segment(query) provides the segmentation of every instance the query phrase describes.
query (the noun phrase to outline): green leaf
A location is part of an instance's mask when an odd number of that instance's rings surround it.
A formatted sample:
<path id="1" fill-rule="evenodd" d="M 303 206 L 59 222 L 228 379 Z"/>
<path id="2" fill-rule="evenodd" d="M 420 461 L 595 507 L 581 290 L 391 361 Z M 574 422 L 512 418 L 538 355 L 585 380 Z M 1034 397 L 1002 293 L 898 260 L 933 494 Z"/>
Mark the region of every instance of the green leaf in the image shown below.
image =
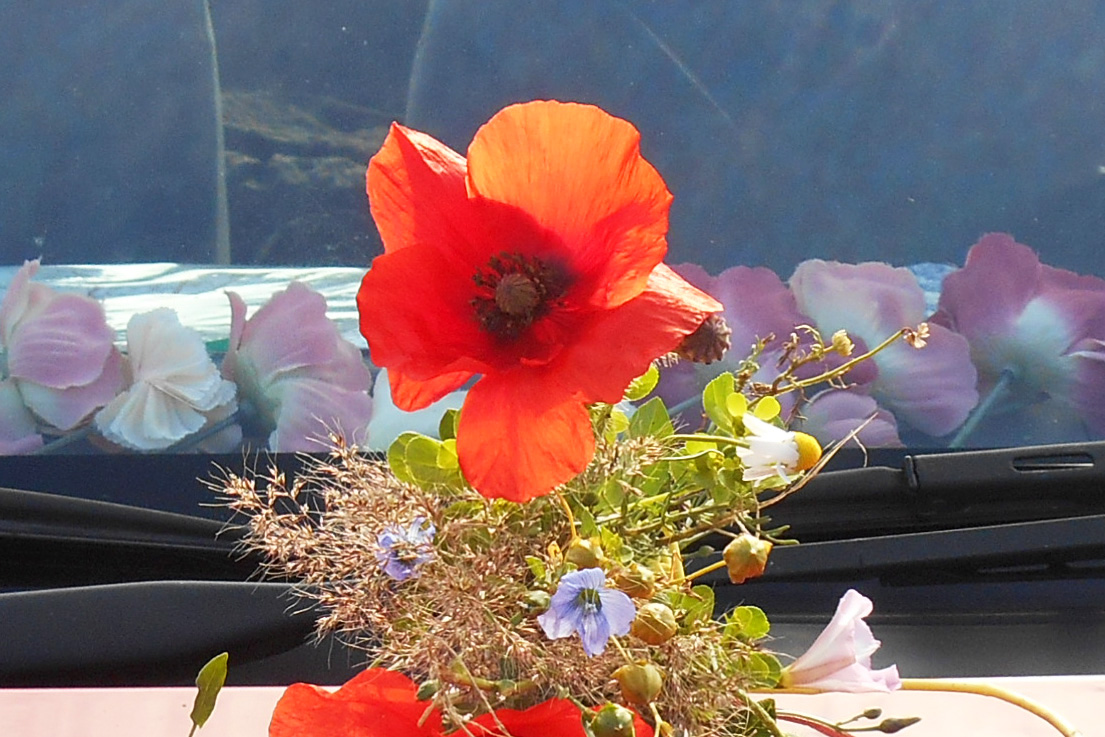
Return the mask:
<path id="1" fill-rule="evenodd" d="M 209 354 L 224 354 L 229 351 L 230 343 L 229 338 L 223 338 L 207 341 L 204 346 Z"/>
<path id="2" fill-rule="evenodd" d="M 764 612 L 757 606 L 737 606 L 729 615 L 724 635 L 751 642 L 761 639 L 767 635 L 770 630 L 770 624 Z"/>
<path id="3" fill-rule="evenodd" d="M 546 567 L 544 563 L 541 559 L 534 556 L 526 556 L 525 560 L 531 572 L 536 580 L 540 582 L 545 580 L 546 576 Z"/>
<path id="4" fill-rule="evenodd" d="M 636 437 L 651 435 L 657 437 L 667 437 L 675 432 L 665 404 L 659 397 L 654 397 L 638 408 L 636 412 L 630 420 L 629 427 L 629 434 Z"/>
<path id="5" fill-rule="evenodd" d="M 772 688 L 778 685 L 782 675 L 782 669 L 781 664 L 775 656 L 761 651 L 754 651 L 749 654 L 748 667 L 748 673 L 758 687 Z"/>
<path id="6" fill-rule="evenodd" d="M 579 531 L 580 536 L 587 538 L 599 534 L 599 529 L 592 513 L 587 507 L 580 505 L 573 509 L 576 519 L 580 526 Z"/>
<path id="7" fill-rule="evenodd" d="M 393 473 L 402 481 L 413 484 L 417 483 L 407 464 L 407 447 L 414 438 L 423 437 L 417 433 L 408 431 L 401 434 L 392 442 L 387 451 L 387 461 Z"/>
<path id="8" fill-rule="evenodd" d="M 773 396 L 763 396 L 756 404 L 752 412 L 757 418 L 766 422 L 778 417 L 781 411 L 781 406 L 778 400 Z"/>
<path id="9" fill-rule="evenodd" d="M 624 412 L 616 408 L 612 408 L 605 424 L 604 434 L 607 441 L 612 443 L 616 441 L 618 435 L 626 431 L 629 427 L 629 419 Z"/>
<path id="10" fill-rule="evenodd" d="M 697 585 L 692 588 L 690 594 L 684 598 L 684 605 L 686 609 L 685 625 L 689 626 L 697 622 L 709 620 L 713 614 L 715 603 L 715 597 L 713 589 L 707 585 Z"/>
<path id="11" fill-rule="evenodd" d="M 456 438 L 457 427 L 459 422 L 459 410 L 455 409 L 447 409 L 439 423 L 439 437 L 442 441 Z"/>
<path id="12" fill-rule="evenodd" d="M 735 384 L 734 377 L 729 371 L 719 375 L 708 383 L 703 393 L 703 407 L 708 417 L 720 428 L 731 433 L 734 428 L 731 415 L 727 406 L 729 396 L 735 394 Z"/>
<path id="13" fill-rule="evenodd" d="M 209 660 L 200 670 L 195 681 L 198 691 L 190 716 L 195 728 L 202 728 L 210 717 L 214 709 L 217 697 L 225 682 L 227 674 L 228 653 L 224 652 Z"/>
<path id="14" fill-rule="evenodd" d="M 624 398 L 630 401 L 638 401 L 644 398 L 653 391 L 659 380 L 659 371 L 654 364 L 650 364 L 648 370 L 642 375 L 633 380 L 625 391 Z"/>
<path id="15" fill-rule="evenodd" d="M 726 409 L 728 412 L 731 420 L 742 419 L 748 408 L 748 399 L 742 394 L 735 392 L 726 397 Z"/>

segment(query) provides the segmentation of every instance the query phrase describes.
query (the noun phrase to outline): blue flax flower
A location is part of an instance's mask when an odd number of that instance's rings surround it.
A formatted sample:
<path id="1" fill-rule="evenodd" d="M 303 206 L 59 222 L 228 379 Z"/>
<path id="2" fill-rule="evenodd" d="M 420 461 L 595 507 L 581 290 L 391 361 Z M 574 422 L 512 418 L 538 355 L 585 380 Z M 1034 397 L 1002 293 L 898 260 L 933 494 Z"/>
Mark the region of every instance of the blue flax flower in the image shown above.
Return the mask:
<path id="1" fill-rule="evenodd" d="M 589 657 L 603 652 L 611 635 L 626 635 L 636 615 L 636 609 L 630 597 L 623 592 L 606 587 L 605 574 L 601 568 L 589 568 L 568 573 L 561 578 L 548 610 L 537 618 L 547 638 L 558 639 L 580 633 L 584 650 Z"/>
<path id="2" fill-rule="evenodd" d="M 377 560 L 386 575 L 397 581 L 402 582 L 416 575 L 419 567 L 433 558 L 434 551 L 432 543 L 436 528 L 423 517 L 417 517 L 407 525 L 395 524 L 387 526 L 377 537 L 378 550 L 376 554 Z"/>

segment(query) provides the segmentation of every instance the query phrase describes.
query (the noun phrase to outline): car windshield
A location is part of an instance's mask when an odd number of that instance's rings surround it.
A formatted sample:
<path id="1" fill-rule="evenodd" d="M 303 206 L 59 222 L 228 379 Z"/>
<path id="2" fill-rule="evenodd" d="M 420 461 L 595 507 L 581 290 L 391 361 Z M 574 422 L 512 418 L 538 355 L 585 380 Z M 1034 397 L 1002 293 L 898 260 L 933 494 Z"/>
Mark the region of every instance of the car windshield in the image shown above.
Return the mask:
<path id="1" fill-rule="evenodd" d="M 445 397 L 433 416 L 400 414 L 359 330 L 356 296 L 360 279 L 385 247 L 364 186 L 366 167 L 396 123 L 464 154 L 483 126 L 507 106 L 539 99 L 593 105 L 636 128 L 641 153 L 673 196 L 662 222 L 667 264 L 723 303 L 732 346 L 720 362 L 666 366 L 657 392 L 687 426 L 702 422 L 702 387 L 755 352 L 753 383 L 775 370 L 790 343 L 845 330 L 858 356 L 905 328 L 924 331 L 923 350 L 898 342 L 841 382 L 819 384 L 783 403 L 789 418 L 825 443 L 848 437 L 865 448 L 966 449 L 1083 442 L 1105 438 L 1105 267 L 1099 254 L 1105 229 L 1105 120 L 1103 116 L 1105 4 L 1097 3 L 952 3 L 512 2 L 392 2 L 353 0 L 315 4 L 269 0 L 159 4 L 119 0 L 68 7 L 3 9 L 4 102 L 0 106 L 0 288 L 4 289 L 0 448 L 5 454 L 275 450 L 320 450 L 318 433 L 301 427 L 311 416 L 380 451 L 406 428 L 433 433 L 442 408 L 462 405 L 466 386 Z M 184 404 L 157 404 L 151 376 L 177 375 Z M 584 179 L 599 167 L 586 151 L 572 160 L 572 176 Z M 286 374 L 335 377 L 326 393 L 308 381 L 279 383 Z M 202 352 L 212 361 L 196 375 L 178 376 Z M 42 344 L 45 334 L 60 334 L 65 361 Z M 283 365 L 294 345 L 312 357 Z"/>

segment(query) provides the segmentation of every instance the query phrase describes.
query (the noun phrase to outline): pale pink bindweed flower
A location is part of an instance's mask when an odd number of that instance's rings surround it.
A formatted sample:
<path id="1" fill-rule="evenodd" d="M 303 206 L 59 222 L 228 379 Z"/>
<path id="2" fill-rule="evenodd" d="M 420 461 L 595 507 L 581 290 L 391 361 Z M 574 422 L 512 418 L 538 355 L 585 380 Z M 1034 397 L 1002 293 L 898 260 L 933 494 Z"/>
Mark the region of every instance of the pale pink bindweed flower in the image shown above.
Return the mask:
<path id="1" fill-rule="evenodd" d="M 122 359 L 114 343 L 114 332 L 107 324 L 103 308 L 97 301 L 82 295 L 60 293 L 45 285 L 32 282 L 41 264 L 35 260 L 25 262 L 13 279 L 0 304 L 0 345 L 4 353 L 7 378 L 18 392 L 24 405 L 44 426 L 64 432 L 78 427 L 95 411 L 109 402 L 122 387 Z M 0 422 L 25 423 L 25 419 L 15 410 L 9 390 Z M 10 425 L 3 433 L 11 437 L 13 429 Z"/>
<path id="2" fill-rule="evenodd" d="M 229 349 L 222 365 L 223 376 L 238 385 L 240 398 L 251 403 L 265 429 L 269 432 L 268 447 L 275 451 L 318 451 L 325 450 L 329 431 L 339 432 L 350 442 L 361 443 L 372 412 L 372 400 L 367 393 L 372 383 L 371 375 L 357 347 L 342 337 L 335 324 L 327 318 L 325 297 L 301 283 L 293 281 L 285 290 L 277 293 L 247 320 L 245 303 L 237 293 L 228 292 L 232 313 Z"/>
<path id="3" fill-rule="evenodd" d="M 867 692 L 887 692 L 899 689 L 901 684 L 896 665 L 873 671 L 870 659 L 881 643 L 873 637 L 871 630 L 864 620 L 873 610 L 872 602 L 857 591 L 849 589 L 843 596 L 831 621 L 805 653 L 784 669 L 780 684 L 783 688 L 802 687 L 820 690 L 856 693 Z"/>

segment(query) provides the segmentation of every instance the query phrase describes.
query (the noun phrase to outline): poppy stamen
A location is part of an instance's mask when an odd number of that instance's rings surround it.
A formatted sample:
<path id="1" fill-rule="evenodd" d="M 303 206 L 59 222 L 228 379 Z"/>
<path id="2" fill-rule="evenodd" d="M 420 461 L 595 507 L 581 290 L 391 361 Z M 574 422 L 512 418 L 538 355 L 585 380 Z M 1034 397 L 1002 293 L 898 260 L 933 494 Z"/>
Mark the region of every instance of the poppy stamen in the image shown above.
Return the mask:
<path id="1" fill-rule="evenodd" d="M 477 318 L 484 330 L 509 340 L 516 339 L 529 325 L 546 314 L 565 292 L 565 280 L 559 276 L 559 271 L 538 258 L 517 253 L 502 252 L 489 258 L 488 263 L 473 275 L 473 280 L 478 288 L 478 293 L 471 301 Z"/>

